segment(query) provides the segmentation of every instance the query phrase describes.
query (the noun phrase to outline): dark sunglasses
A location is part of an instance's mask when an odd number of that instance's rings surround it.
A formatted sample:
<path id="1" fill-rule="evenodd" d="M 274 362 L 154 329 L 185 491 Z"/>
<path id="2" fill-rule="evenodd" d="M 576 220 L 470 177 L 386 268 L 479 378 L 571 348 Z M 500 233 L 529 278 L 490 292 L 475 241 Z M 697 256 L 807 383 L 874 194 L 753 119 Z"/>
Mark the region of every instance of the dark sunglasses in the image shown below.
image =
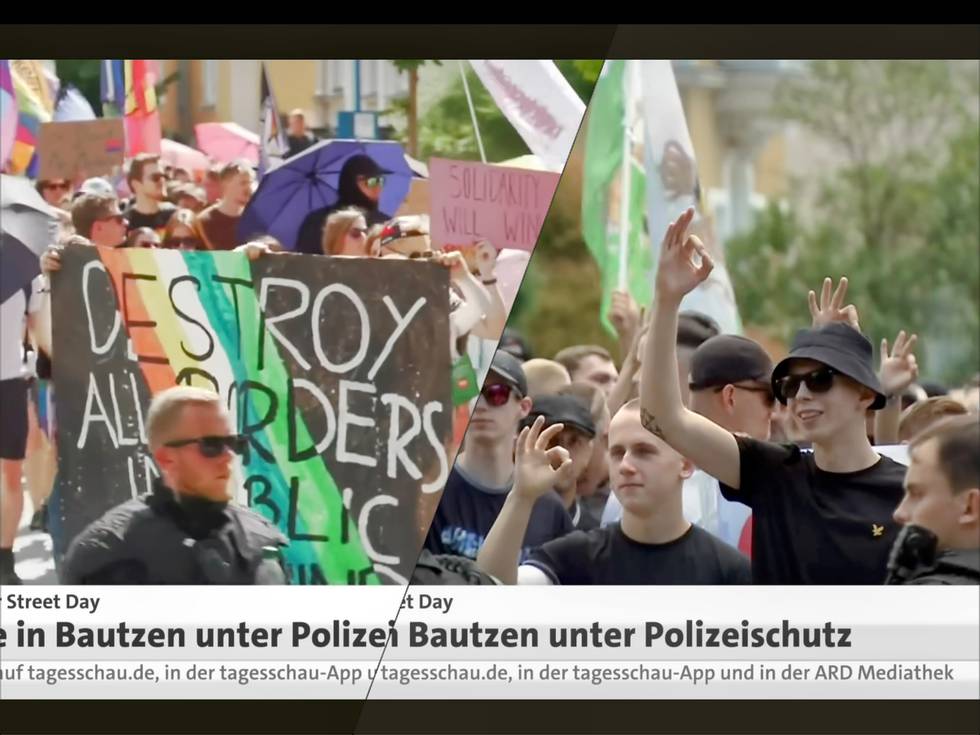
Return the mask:
<path id="1" fill-rule="evenodd" d="M 158 182 L 167 180 L 167 174 L 160 172 L 155 172 L 157 173 L 150 174 L 149 177 L 153 182 Z"/>
<path id="2" fill-rule="evenodd" d="M 797 375 L 788 375 L 780 378 L 775 382 L 776 396 L 784 406 L 790 398 L 795 398 L 801 385 L 805 383 L 809 392 L 816 394 L 825 393 L 829 391 L 833 385 L 834 377 L 838 372 L 832 368 L 824 366 L 805 374 Z"/>
<path id="3" fill-rule="evenodd" d="M 165 447 L 178 448 L 196 444 L 201 455 L 206 458 L 215 458 L 223 454 L 226 448 L 237 454 L 243 454 L 247 445 L 247 437 L 240 435 L 233 435 L 229 436 L 208 436 L 192 439 L 176 440 L 166 443 Z"/>
<path id="4" fill-rule="evenodd" d="M 104 217 L 100 217 L 97 221 L 105 222 L 110 221 L 114 221 L 118 224 L 126 224 L 127 222 L 126 218 L 121 214 L 114 214 Z"/>
<path id="5" fill-rule="evenodd" d="M 498 407 L 504 405 L 509 399 L 513 389 L 508 385 L 499 383 L 497 384 L 485 385 L 482 390 L 481 394 L 486 402 L 491 406 Z"/>
<path id="6" fill-rule="evenodd" d="M 184 237 L 180 238 L 168 238 L 163 241 L 163 246 L 169 248 L 182 248 L 199 249 L 201 245 L 201 241 L 195 237 Z"/>
<path id="7" fill-rule="evenodd" d="M 43 186 L 44 189 L 56 189 L 66 191 L 70 189 L 70 182 L 46 182 Z"/>

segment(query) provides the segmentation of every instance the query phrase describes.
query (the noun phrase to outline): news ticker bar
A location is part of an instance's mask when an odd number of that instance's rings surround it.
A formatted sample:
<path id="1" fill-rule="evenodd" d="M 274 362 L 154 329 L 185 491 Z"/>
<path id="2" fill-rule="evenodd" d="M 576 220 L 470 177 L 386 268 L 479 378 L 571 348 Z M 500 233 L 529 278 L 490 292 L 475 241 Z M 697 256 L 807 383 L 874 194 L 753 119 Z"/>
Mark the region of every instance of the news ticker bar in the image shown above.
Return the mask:
<path id="1" fill-rule="evenodd" d="M 906 699 L 911 698 L 976 699 L 980 688 L 980 663 L 963 661 L 943 662 L 854 661 L 850 662 L 778 661 L 549 661 L 528 659 L 520 661 L 453 661 L 427 660 L 368 663 L 361 661 L 171 661 L 156 659 L 145 661 L 3 661 L 0 665 L 3 699 L 85 699 L 111 696 L 115 699 L 356 699 L 360 698 L 399 699 L 688 699 L 747 698 Z"/>
<path id="2" fill-rule="evenodd" d="M 653 587 L 563 588 L 394 588 L 285 587 L 281 588 L 37 587 L 0 590 L 0 653 L 5 661 L 198 661 L 379 661 L 470 661 L 729 661 L 733 662 L 812 661 L 977 662 L 980 648 L 980 602 L 974 588 L 830 587 L 808 588 Z"/>

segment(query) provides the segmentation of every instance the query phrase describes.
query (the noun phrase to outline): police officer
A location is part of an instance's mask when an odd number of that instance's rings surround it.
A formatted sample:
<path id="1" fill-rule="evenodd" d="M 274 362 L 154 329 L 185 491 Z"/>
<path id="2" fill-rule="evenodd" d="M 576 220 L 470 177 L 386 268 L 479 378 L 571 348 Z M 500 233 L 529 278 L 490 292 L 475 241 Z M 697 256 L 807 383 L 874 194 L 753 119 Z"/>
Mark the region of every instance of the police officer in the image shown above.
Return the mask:
<path id="1" fill-rule="evenodd" d="M 980 584 L 980 432 L 980 424 L 976 415 L 963 415 L 944 421 L 917 435 L 910 444 L 910 462 L 905 481 L 905 494 L 893 517 L 905 526 L 897 539 L 890 558 L 887 582 L 891 584 Z"/>
<path id="2" fill-rule="evenodd" d="M 232 433 L 230 419 L 217 394 L 197 388 L 175 387 L 156 395 L 147 414 L 148 443 L 162 475 L 151 493 L 121 504 L 87 527 L 72 543 L 66 555 L 63 583 L 73 584 L 284 584 L 286 580 L 280 551 L 288 542 L 278 529 L 254 511 L 228 503 L 233 454 L 243 450 L 244 439 Z"/>

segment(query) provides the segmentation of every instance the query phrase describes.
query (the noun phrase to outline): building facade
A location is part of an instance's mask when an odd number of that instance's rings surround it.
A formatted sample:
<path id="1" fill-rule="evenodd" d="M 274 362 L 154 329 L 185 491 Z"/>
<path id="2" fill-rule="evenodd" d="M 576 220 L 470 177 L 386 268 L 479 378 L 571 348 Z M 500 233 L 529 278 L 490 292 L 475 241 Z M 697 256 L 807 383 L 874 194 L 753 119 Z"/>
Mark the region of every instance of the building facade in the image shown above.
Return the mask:
<path id="1" fill-rule="evenodd" d="M 390 60 L 279 60 L 264 61 L 280 112 L 285 114 L 294 109 L 304 109 L 309 127 L 329 135 L 336 130 L 339 111 L 356 109 L 358 101 L 355 89 L 359 86 L 359 109 L 382 113 L 381 124 L 400 128 L 404 123 L 403 116 L 393 109 L 408 93 L 408 74 L 399 71 Z M 262 60 L 164 60 L 160 62 L 161 79 L 177 73 L 180 81 L 169 86 L 160 104 L 164 135 L 186 142 L 192 142 L 194 125 L 203 122 L 235 122 L 257 133 L 259 124 L 259 101 Z M 434 90 L 444 86 L 445 68 L 426 65 L 420 71 L 419 106 L 423 111 Z"/>

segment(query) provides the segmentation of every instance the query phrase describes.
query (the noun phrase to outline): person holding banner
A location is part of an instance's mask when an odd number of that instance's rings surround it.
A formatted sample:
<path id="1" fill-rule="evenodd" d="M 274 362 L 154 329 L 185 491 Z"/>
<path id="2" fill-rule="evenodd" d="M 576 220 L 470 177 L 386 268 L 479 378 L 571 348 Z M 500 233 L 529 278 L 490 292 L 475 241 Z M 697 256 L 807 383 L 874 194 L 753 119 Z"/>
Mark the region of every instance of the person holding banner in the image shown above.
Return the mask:
<path id="1" fill-rule="evenodd" d="M 289 542 L 274 525 L 254 511 L 230 503 L 229 487 L 233 455 L 242 452 L 248 440 L 232 433 L 230 417 L 217 393 L 181 385 L 162 391 L 151 402 L 146 421 L 148 443 L 163 478 L 155 481 L 153 492 L 117 506 L 82 531 L 71 544 L 65 558 L 63 583 L 71 584 L 286 584 L 281 551 Z"/>
<path id="2" fill-rule="evenodd" d="M 811 293 L 815 327 L 798 332 L 788 357 L 776 365 L 770 380 L 775 397 L 792 411 L 815 451 L 806 454 L 793 444 L 780 445 L 734 434 L 683 406 L 679 389 L 674 339 L 680 300 L 708 277 L 714 261 L 699 239 L 687 233 L 695 212 L 692 207 L 668 227 L 660 251 L 651 326 L 641 378 L 642 424 L 719 481 L 724 498 L 749 505 L 753 511 L 753 581 L 763 584 L 882 584 L 888 555 L 898 529 L 891 516 L 901 497 L 904 466 L 874 451 L 865 432 L 865 410 L 883 408 L 887 399 L 873 370 L 871 343 L 857 329 L 857 313 L 854 306 L 842 307 L 845 281 L 832 298 L 826 286 L 819 307 Z"/>
<path id="3" fill-rule="evenodd" d="M 117 198 L 101 195 L 85 194 L 75 200 L 72 206 L 71 217 L 76 234 L 89 240 L 93 245 L 114 248 L 125 243 L 128 230 L 128 222 L 120 210 Z"/>
<path id="4" fill-rule="evenodd" d="M 522 564 L 519 559 L 520 541 L 535 501 L 572 473 L 573 460 L 566 449 L 551 443 L 565 427 L 556 423 L 546 429 L 543 415 L 518 436 L 514 485 L 477 559 L 479 568 L 506 584 L 625 585 L 750 584 L 751 576 L 748 560 L 731 547 L 686 520 L 682 512 L 682 482 L 694 472 L 694 466 L 660 438 L 649 433 L 641 424 L 638 400 L 627 403 L 613 418 L 609 430 L 609 464 L 613 490 L 624 506 L 623 522 L 603 528 L 576 532 L 541 545 Z"/>

